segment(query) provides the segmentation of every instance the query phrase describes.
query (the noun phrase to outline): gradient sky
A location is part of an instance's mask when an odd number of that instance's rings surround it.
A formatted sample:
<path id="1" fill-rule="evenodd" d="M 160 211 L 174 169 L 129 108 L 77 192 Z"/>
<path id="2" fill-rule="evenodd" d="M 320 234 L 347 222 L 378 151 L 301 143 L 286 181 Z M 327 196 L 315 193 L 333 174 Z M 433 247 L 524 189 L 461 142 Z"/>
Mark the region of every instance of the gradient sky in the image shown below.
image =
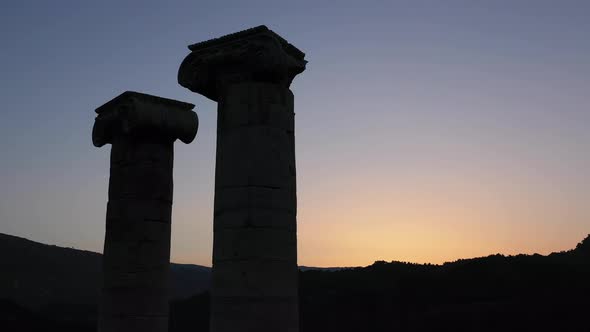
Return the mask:
<path id="1" fill-rule="evenodd" d="M 0 102 L 0 231 L 46 243 L 102 252 L 105 222 L 110 147 L 94 148 L 90 140 L 95 108 L 128 89 L 194 103 L 200 118 L 200 130 L 193 144 L 176 143 L 172 249 L 172 261 L 211 266 L 216 104 L 177 85 L 177 69 L 188 52 L 187 45 L 264 23 L 307 54 L 308 69 L 294 80 L 298 182 L 298 225 L 299 265 L 321 266 L 367 265 L 378 259 L 434 263 L 489 254 L 546 253 L 573 248 L 590 230 L 590 1 L 438 1 L 91 1 L 17 1 L 3 1 L 0 7 Z"/>

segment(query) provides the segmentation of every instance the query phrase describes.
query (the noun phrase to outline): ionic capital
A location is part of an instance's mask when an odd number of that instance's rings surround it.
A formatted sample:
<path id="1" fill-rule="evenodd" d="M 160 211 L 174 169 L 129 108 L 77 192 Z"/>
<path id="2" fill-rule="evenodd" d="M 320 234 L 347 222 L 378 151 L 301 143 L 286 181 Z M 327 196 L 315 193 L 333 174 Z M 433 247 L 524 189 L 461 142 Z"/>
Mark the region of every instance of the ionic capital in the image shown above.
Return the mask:
<path id="1" fill-rule="evenodd" d="M 194 105 L 188 103 L 131 91 L 127 91 L 96 109 L 97 116 L 95 120 L 92 135 L 93 144 L 97 147 L 110 143 L 119 135 L 132 136 L 143 136 L 153 138 L 160 138 L 164 140 L 174 140 L 178 139 L 187 144 L 195 138 L 198 127 L 198 118 L 196 113 L 192 111 Z"/>
<path id="2" fill-rule="evenodd" d="M 188 46 L 191 52 L 184 60 L 180 67 L 178 74 L 178 80 L 179 84 L 214 101 L 218 101 L 222 90 L 233 83 L 248 81 L 267 82 L 276 83 L 288 88 L 296 75 L 304 71 L 307 62 L 304 58 L 305 54 L 294 46 L 265 26 L 260 26 Z"/>

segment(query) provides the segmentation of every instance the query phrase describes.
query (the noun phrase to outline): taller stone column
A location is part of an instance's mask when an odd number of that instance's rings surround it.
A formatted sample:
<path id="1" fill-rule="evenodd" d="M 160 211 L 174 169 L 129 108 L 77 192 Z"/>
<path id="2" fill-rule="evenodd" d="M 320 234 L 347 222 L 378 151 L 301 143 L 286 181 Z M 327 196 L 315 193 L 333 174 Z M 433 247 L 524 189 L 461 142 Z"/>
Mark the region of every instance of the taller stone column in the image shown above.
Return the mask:
<path id="1" fill-rule="evenodd" d="M 164 332 L 168 331 L 168 280 L 170 249 L 171 216 L 173 193 L 173 142 L 178 139 L 187 144 L 194 139 L 198 126 L 198 117 L 192 110 L 194 105 L 173 100 L 127 91 L 97 109 L 97 114 L 92 135 L 94 145 L 100 147 L 108 143 L 112 144 L 110 164 L 110 174 L 103 262 L 103 283 L 99 310 L 98 331 L 103 332 Z"/>
<path id="2" fill-rule="evenodd" d="M 191 52 L 184 60 L 179 70 L 178 79 L 181 85 L 218 103 L 216 175 L 215 183 L 213 264 L 213 277 L 211 305 L 211 332 L 257 331 L 294 332 L 299 331 L 297 250 L 296 231 L 296 186 L 293 95 L 289 88 L 294 77 L 305 69 L 304 53 L 264 26 L 251 29 L 189 46 Z"/>

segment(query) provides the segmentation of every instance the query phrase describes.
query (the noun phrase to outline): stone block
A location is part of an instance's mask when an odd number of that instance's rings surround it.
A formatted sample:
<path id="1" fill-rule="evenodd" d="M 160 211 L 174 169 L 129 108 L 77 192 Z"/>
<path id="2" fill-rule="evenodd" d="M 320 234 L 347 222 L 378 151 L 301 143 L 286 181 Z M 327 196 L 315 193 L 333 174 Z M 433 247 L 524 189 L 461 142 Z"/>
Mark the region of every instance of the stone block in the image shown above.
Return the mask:
<path id="1" fill-rule="evenodd" d="M 252 209 L 229 210 L 221 212 L 214 217 L 214 231 L 231 228 L 251 227 L 260 228 L 269 228 L 296 231 L 296 215 L 286 210 L 274 210 L 250 208 Z"/>
<path id="2" fill-rule="evenodd" d="M 290 108 L 280 104 L 270 104 L 269 107 L 268 121 L 268 125 L 273 128 L 283 129 L 289 132 L 294 132 L 294 114 L 292 108 Z"/>
<path id="3" fill-rule="evenodd" d="M 213 260 L 214 264 L 225 261 L 242 260 L 253 260 L 257 259 L 268 260 L 284 260 L 292 262 L 297 260 L 297 243 L 295 231 L 267 228 L 235 228 L 233 229 L 217 229 L 214 233 Z"/>
<path id="4" fill-rule="evenodd" d="M 220 189 L 216 189 L 215 195 L 214 208 L 215 215 L 223 213 L 229 210 L 242 210 L 246 209 L 271 210 L 283 211 L 296 214 L 296 194 L 294 188 L 272 188 L 247 186 L 249 187 L 240 187 Z"/>
<path id="5" fill-rule="evenodd" d="M 247 105 L 251 103 L 252 97 L 255 93 L 255 86 L 247 81 L 242 83 L 237 83 L 229 85 L 225 88 L 225 93 L 222 98 L 224 103 L 239 104 Z"/>
<path id="6" fill-rule="evenodd" d="M 238 326 L 240 331 L 249 332 L 281 331 L 286 332 L 297 332 L 299 319 L 297 297 L 233 297 L 213 296 L 211 300 L 211 331 L 220 332 L 234 332 Z"/>
<path id="7" fill-rule="evenodd" d="M 166 141 L 163 142 L 157 141 L 152 142 L 148 139 L 133 139 L 126 137 L 122 137 L 116 139 L 113 143 L 111 150 L 111 167 L 145 164 L 157 164 L 163 167 L 171 168 L 173 165 L 173 143 Z"/>
<path id="8" fill-rule="evenodd" d="M 123 266 L 118 269 L 113 268 L 109 269 L 109 273 L 104 275 L 103 280 L 103 289 L 133 289 L 158 288 L 166 288 L 168 285 L 169 264 L 164 264 L 159 267 L 143 270 L 131 269 L 127 266 Z"/>
<path id="9" fill-rule="evenodd" d="M 172 201 L 173 192 L 172 169 L 167 167 L 160 167 L 153 165 L 137 165 L 139 166 L 111 168 L 109 184 L 109 200 L 124 199 L 146 199 Z"/>
<path id="10" fill-rule="evenodd" d="M 216 296 L 267 296 L 271 297 L 276 296 L 297 296 L 297 286 L 298 276 L 297 263 L 295 259 L 290 261 L 284 260 L 254 259 L 242 260 L 214 262 L 213 266 L 212 287 Z"/>
<path id="11" fill-rule="evenodd" d="M 117 288 L 111 288 L 103 289 L 101 301 L 101 312 L 107 315 L 125 315 L 130 316 L 135 315 L 158 316 L 166 317 L 168 313 L 169 302 L 168 297 L 168 288 L 157 288 L 153 287 Z"/>
<path id="12" fill-rule="evenodd" d="M 276 187 L 294 186 L 295 180 L 292 171 L 295 167 L 295 159 L 293 146 L 288 134 L 285 130 L 260 126 L 258 127 L 244 127 L 218 135 L 218 152 L 216 166 L 216 187 L 230 187 L 250 185 Z"/>
<path id="13" fill-rule="evenodd" d="M 218 130 L 222 131 L 244 126 L 246 126 L 250 123 L 249 120 L 249 104 L 230 103 L 225 101 L 221 101 L 218 106 L 218 115 L 217 120 L 218 126 Z"/>
<path id="14" fill-rule="evenodd" d="M 123 223 L 115 223 L 107 224 L 105 240 L 103 264 L 105 269 L 124 269 L 128 271 L 139 271 L 157 268 L 169 264 L 170 248 L 170 224 L 155 222 Z"/>
<path id="15" fill-rule="evenodd" d="M 263 82 L 248 81 L 231 84 L 227 86 L 223 98 L 224 102 L 235 104 L 259 105 L 262 104 L 283 104 L 289 101 L 290 90 L 278 84 Z"/>
<path id="16" fill-rule="evenodd" d="M 263 104 L 259 105 L 241 104 L 233 104 L 226 102 L 219 107 L 218 120 L 218 129 L 224 133 L 244 127 L 248 126 L 252 127 L 256 127 L 260 126 L 284 130 L 292 133 L 294 129 L 294 114 L 292 109 L 282 104 Z"/>
<path id="17" fill-rule="evenodd" d="M 117 222 L 132 222 L 151 221 L 171 223 L 172 203 L 168 201 L 156 200 L 126 199 L 120 199 L 107 202 L 107 219 L 118 220 Z"/>
<path id="18" fill-rule="evenodd" d="M 218 129 L 222 130 L 226 130 L 245 125 L 262 125 L 285 129 L 293 132 L 293 96 L 290 90 L 275 84 L 271 84 L 260 82 L 248 82 L 230 85 L 224 98 L 219 102 L 218 109 Z M 277 118 L 283 115 L 287 118 L 278 120 Z"/>
<path id="19" fill-rule="evenodd" d="M 101 317 L 98 328 L 98 332 L 127 332 L 131 331 L 152 332 L 164 332 L 168 331 L 168 316 L 143 316 L 139 315 L 129 316 L 112 315 L 110 316 Z"/>
<path id="20" fill-rule="evenodd" d="M 286 99 L 290 93 L 290 90 L 287 88 L 278 84 L 269 83 L 265 82 L 251 82 L 247 84 L 252 85 L 255 93 L 251 95 L 251 103 L 255 105 L 268 104 L 285 104 Z"/>

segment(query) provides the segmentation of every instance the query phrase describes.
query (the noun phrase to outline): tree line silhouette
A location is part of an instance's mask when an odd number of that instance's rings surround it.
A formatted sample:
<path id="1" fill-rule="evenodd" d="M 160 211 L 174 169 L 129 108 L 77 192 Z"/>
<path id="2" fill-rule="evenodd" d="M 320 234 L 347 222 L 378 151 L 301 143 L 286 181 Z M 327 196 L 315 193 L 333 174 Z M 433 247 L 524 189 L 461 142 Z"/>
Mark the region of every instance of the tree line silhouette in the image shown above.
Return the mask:
<path id="1" fill-rule="evenodd" d="M 441 265 L 378 261 L 370 266 L 335 270 L 322 270 L 308 269 L 300 272 L 300 315 L 302 332 L 331 331 L 527 331 L 590 331 L 587 315 L 590 308 L 590 235 L 573 249 L 544 256 L 538 254 L 509 256 L 497 254 L 485 257 L 459 260 Z M 0 304 L 2 326 L 19 326 L 18 331 L 95 331 L 92 321 L 81 323 L 55 321 L 43 313 L 35 313 L 11 301 L 3 300 Z M 171 302 L 170 331 L 207 331 L 209 322 L 209 293 L 204 292 L 189 298 Z M 95 310 L 75 315 L 96 315 Z"/>
<path id="2" fill-rule="evenodd" d="M 547 256 L 535 255 L 505 256 L 498 254 L 480 258 L 464 259 L 440 265 L 377 261 L 370 266 L 333 271 L 309 270 L 300 273 L 300 315 L 302 332 L 341 331 L 496 331 L 590 331 L 587 315 L 590 308 L 590 235 L 573 250 L 556 253 Z M 188 331 L 197 325 L 208 329 L 208 294 L 204 293 L 172 304 L 171 331 Z"/>

